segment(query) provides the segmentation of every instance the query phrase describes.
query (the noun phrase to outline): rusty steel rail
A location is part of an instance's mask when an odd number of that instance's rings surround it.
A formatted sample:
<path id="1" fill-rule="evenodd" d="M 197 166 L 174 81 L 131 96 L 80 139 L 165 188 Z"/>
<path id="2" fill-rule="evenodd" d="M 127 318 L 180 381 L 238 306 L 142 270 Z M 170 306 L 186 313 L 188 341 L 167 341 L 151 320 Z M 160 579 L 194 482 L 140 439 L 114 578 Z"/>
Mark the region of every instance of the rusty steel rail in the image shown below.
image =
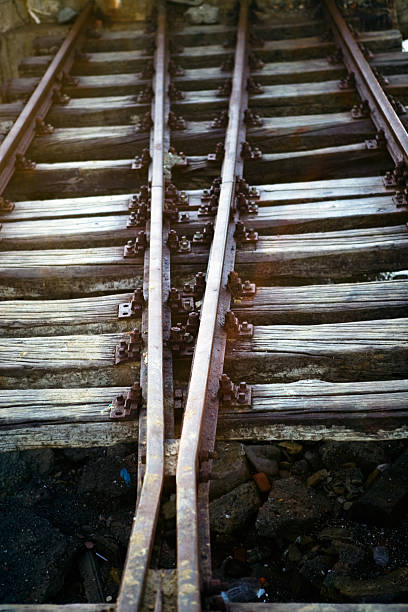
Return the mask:
<path id="1" fill-rule="evenodd" d="M 333 0 L 323 0 L 323 5 L 334 35 L 335 41 L 342 51 L 344 62 L 349 72 L 354 74 L 357 91 L 363 101 L 367 99 L 370 110 L 370 115 L 374 124 L 378 130 L 384 130 L 387 148 L 395 164 L 403 160 L 408 165 L 408 135 L 396 112 L 392 106 L 363 54 Z"/>
<path id="2" fill-rule="evenodd" d="M 147 330 L 148 335 L 146 396 L 147 402 L 146 447 L 146 469 L 139 501 L 134 519 L 121 586 L 116 608 L 120 612 L 138 610 L 142 603 L 144 584 L 149 564 L 159 510 L 164 477 L 164 455 L 165 421 L 163 361 L 163 212 L 165 185 L 163 169 L 164 153 L 166 142 L 165 133 L 166 125 L 165 118 L 168 57 L 167 53 L 166 16 L 164 2 L 159 2 L 156 40 L 153 112 L 153 141 L 151 145 L 152 158 L 151 173 L 151 201 L 148 282 L 148 315 Z"/>
<path id="3" fill-rule="evenodd" d="M 68 74 L 74 61 L 74 53 L 82 34 L 93 7 L 92 1 L 83 10 L 65 39 L 27 103 L 13 125 L 10 131 L 0 146 L 0 197 L 3 193 L 15 170 L 16 160 L 19 155 L 24 155 L 31 143 L 36 133 L 36 121 L 44 119 L 52 104 L 55 89 L 60 90 L 64 74 Z"/>
<path id="4" fill-rule="evenodd" d="M 207 284 L 201 310 L 201 319 L 195 347 L 181 435 L 176 476 L 177 490 L 177 558 L 178 590 L 178 612 L 196 612 L 201 610 L 199 541 L 198 518 L 197 472 L 200 444 L 200 440 L 210 386 L 214 381 L 210 380 L 211 368 L 214 359 L 215 339 L 220 326 L 219 295 L 225 288 L 225 264 L 227 240 L 231 227 L 230 216 L 235 193 L 235 183 L 241 142 L 244 108 L 246 102 L 247 48 L 248 1 L 242 0 L 240 10 L 231 97 L 229 104 L 229 120 L 225 143 L 225 154 L 222 170 L 222 180 L 213 240 L 207 270 Z M 217 355 L 222 369 L 223 355 Z"/>

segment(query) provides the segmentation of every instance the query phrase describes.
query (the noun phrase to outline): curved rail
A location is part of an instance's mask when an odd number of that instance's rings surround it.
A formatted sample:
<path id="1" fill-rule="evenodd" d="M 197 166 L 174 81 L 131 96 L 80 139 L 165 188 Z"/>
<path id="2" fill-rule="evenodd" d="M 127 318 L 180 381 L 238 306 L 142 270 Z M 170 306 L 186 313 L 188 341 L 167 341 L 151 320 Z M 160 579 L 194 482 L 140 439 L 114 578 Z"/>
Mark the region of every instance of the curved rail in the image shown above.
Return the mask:
<path id="1" fill-rule="evenodd" d="M 144 583 L 149 564 L 159 510 L 164 477 L 164 444 L 165 428 L 164 405 L 163 354 L 163 259 L 162 255 L 163 233 L 164 176 L 163 172 L 164 150 L 166 78 L 167 70 L 166 14 L 163 2 L 159 2 L 155 59 L 153 131 L 151 179 L 151 201 L 149 259 L 148 312 L 147 383 L 146 468 L 140 498 L 131 533 L 121 587 L 116 609 L 121 612 L 139 609 L 142 602 Z"/>
<path id="2" fill-rule="evenodd" d="M 230 222 L 231 206 L 234 198 L 237 167 L 237 160 L 242 137 L 241 132 L 246 94 L 248 2 L 244 0 L 241 2 L 232 86 L 232 91 L 229 104 L 229 121 L 226 136 L 221 188 L 212 244 L 207 271 L 207 283 L 201 311 L 201 317 L 192 366 L 180 443 L 176 477 L 177 487 L 177 532 L 178 606 L 179 612 L 193 612 L 201 609 L 200 594 L 200 579 L 197 504 L 197 469 L 200 439 L 204 416 L 208 391 L 216 330 L 219 325 L 219 297 L 223 284 L 227 239 Z"/>
<path id="3" fill-rule="evenodd" d="M 74 25 L 68 34 L 24 108 L 16 120 L 10 131 L 0 146 L 0 196 L 2 195 L 14 172 L 17 154 L 24 155 L 30 145 L 35 133 L 37 119 L 44 119 L 53 102 L 54 87 L 60 88 L 61 84 L 58 80 L 65 74 L 69 73 L 74 60 L 74 51 L 93 8 L 93 2 L 90 2 L 77 19 Z"/>
<path id="4" fill-rule="evenodd" d="M 335 4 L 334 0 L 323 0 L 335 38 L 343 53 L 343 59 L 349 71 L 354 73 L 356 87 L 362 100 L 367 100 L 370 108 L 370 115 L 377 129 L 383 129 L 388 150 L 395 163 L 403 161 L 408 165 L 408 135 L 396 112 L 392 106 L 368 63 L 351 33 L 340 12 Z"/>

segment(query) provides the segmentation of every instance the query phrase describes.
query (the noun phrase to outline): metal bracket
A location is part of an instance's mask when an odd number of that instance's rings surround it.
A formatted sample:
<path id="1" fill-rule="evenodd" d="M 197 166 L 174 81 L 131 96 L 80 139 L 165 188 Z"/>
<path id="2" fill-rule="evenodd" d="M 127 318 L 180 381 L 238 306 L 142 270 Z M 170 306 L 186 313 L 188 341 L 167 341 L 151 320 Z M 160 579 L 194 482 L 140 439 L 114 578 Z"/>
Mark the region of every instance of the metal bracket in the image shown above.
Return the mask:
<path id="1" fill-rule="evenodd" d="M 223 141 L 216 144 L 216 146 L 215 153 L 211 153 L 207 155 L 207 161 L 219 163 L 222 162 L 225 152 L 224 145 Z"/>
<path id="2" fill-rule="evenodd" d="M 24 154 L 20 153 L 16 153 L 15 168 L 17 170 L 31 170 L 35 169 L 36 165 L 36 163 L 35 162 L 31 160 L 26 158 Z"/>
<path id="3" fill-rule="evenodd" d="M 228 339 L 233 340 L 245 338 L 252 338 L 254 329 L 253 325 L 245 321 L 240 324 L 238 319 L 233 311 L 230 310 L 225 313 L 225 325 L 224 325 L 227 335 Z"/>
<path id="4" fill-rule="evenodd" d="M 408 189 L 406 188 L 403 190 L 398 190 L 393 197 L 393 201 L 397 208 L 406 208 L 408 205 Z"/>
<path id="5" fill-rule="evenodd" d="M 168 93 L 170 100 L 175 101 L 184 99 L 185 96 L 183 92 L 176 87 L 173 83 L 170 83 L 168 90 Z"/>
<path id="6" fill-rule="evenodd" d="M 263 122 L 260 116 L 249 109 L 246 109 L 244 113 L 244 120 L 245 124 L 249 127 L 258 127 L 263 125 Z"/>
<path id="7" fill-rule="evenodd" d="M 183 68 L 175 63 L 174 61 L 170 59 L 169 61 L 168 70 L 169 74 L 173 77 L 179 77 L 184 76 L 185 72 Z"/>
<path id="8" fill-rule="evenodd" d="M 129 335 L 129 339 L 128 343 L 125 339 L 121 340 L 119 346 L 116 347 L 115 352 L 115 365 L 119 365 L 119 364 L 137 359 L 139 359 L 141 350 L 143 343 L 141 333 L 138 329 L 134 329 Z"/>
<path id="9" fill-rule="evenodd" d="M 139 383 L 135 382 L 128 392 L 126 398 L 122 395 L 118 395 L 112 403 L 109 418 L 113 420 L 127 420 L 136 416 L 141 405 L 142 401 L 142 390 Z"/>
<path id="10" fill-rule="evenodd" d="M 247 80 L 247 91 L 251 94 L 260 94 L 264 93 L 264 88 L 258 83 L 253 79 L 250 76 Z"/>
<path id="11" fill-rule="evenodd" d="M 144 88 L 137 94 L 136 99 L 137 103 L 142 104 L 149 104 L 152 100 L 153 96 L 153 92 L 152 87 L 148 86 Z"/>
<path id="12" fill-rule="evenodd" d="M 136 288 L 134 292 L 130 302 L 124 303 L 119 304 L 118 311 L 118 318 L 129 318 L 133 317 L 140 316 L 142 312 L 145 305 L 145 299 L 144 301 L 143 290 L 140 288 Z"/>
<path id="13" fill-rule="evenodd" d="M 368 100 L 364 100 L 360 103 L 354 105 L 351 110 L 351 115 L 353 119 L 357 120 L 366 118 L 370 117 L 370 109 Z"/>
<path id="14" fill-rule="evenodd" d="M 218 88 L 216 94 L 217 97 L 229 97 L 231 93 L 232 85 L 230 80 L 225 80 Z"/>
<path id="15" fill-rule="evenodd" d="M 142 118 L 138 123 L 137 127 L 138 131 L 149 131 L 153 125 L 153 122 L 150 111 L 147 111 Z"/>
<path id="16" fill-rule="evenodd" d="M 242 158 L 248 161 L 249 160 L 257 160 L 262 159 L 262 152 L 259 148 L 255 146 L 253 147 L 246 141 L 245 140 L 242 144 L 240 154 Z"/>
<path id="17" fill-rule="evenodd" d="M 252 402 L 252 387 L 243 381 L 236 386 L 226 374 L 223 374 L 220 381 L 218 396 L 224 407 L 234 408 L 235 407 L 243 408 L 247 407 L 251 408 Z"/>
<path id="18" fill-rule="evenodd" d="M 186 316 L 191 312 L 198 309 L 198 303 L 204 295 L 206 286 L 205 274 L 202 272 L 196 273 L 194 284 L 192 285 L 185 283 L 183 288 L 181 291 L 175 288 L 171 288 L 168 301 L 169 307 L 172 313 L 178 317 Z"/>
<path id="19" fill-rule="evenodd" d="M 215 129 L 222 128 L 227 128 L 229 119 L 227 110 L 224 110 L 217 114 L 217 115 L 213 120 L 211 124 L 211 127 Z"/>
<path id="20" fill-rule="evenodd" d="M 235 228 L 234 237 L 237 243 L 237 244 L 250 243 L 254 243 L 258 242 L 258 233 L 252 229 L 247 229 L 244 224 L 240 221 L 238 221 Z"/>
<path id="21" fill-rule="evenodd" d="M 231 294 L 234 304 L 238 304 L 245 300 L 245 304 L 251 305 L 251 302 L 256 293 L 256 285 L 247 280 L 243 283 L 241 279 L 234 270 L 229 273 L 227 287 Z"/>
<path id="22" fill-rule="evenodd" d="M 136 237 L 134 242 L 131 240 L 128 241 L 124 248 L 124 252 L 123 254 L 124 258 L 130 258 L 142 256 L 147 246 L 147 237 L 145 231 L 139 231 Z"/>
<path id="23" fill-rule="evenodd" d="M 175 326 L 172 326 L 170 330 L 170 336 L 168 344 L 173 353 L 175 353 L 180 357 L 188 357 L 193 356 L 195 344 L 195 339 L 198 332 L 200 318 L 198 312 L 193 311 L 187 314 L 187 320 L 185 324 L 179 323 Z"/>
<path id="24" fill-rule="evenodd" d="M 250 51 L 248 58 L 249 66 L 252 71 L 260 70 L 264 67 L 264 63 L 255 53 L 251 52 Z"/>
<path id="25" fill-rule="evenodd" d="M 149 149 L 148 148 L 144 148 L 141 155 L 139 156 L 135 156 L 134 160 L 132 162 L 131 169 L 133 170 L 137 170 L 139 171 L 148 168 L 151 162 L 151 158 Z"/>
<path id="26" fill-rule="evenodd" d="M 338 82 L 338 87 L 341 89 L 355 89 L 356 85 L 355 74 L 354 72 L 348 72 L 347 76 L 340 80 L 339 84 Z"/>
<path id="27" fill-rule="evenodd" d="M 169 113 L 168 120 L 168 125 L 171 130 L 182 130 L 186 129 L 186 123 L 183 117 L 181 116 L 176 116 L 174 112 L 170 111 Z"/>
<path id="28" fill-rule="evenodd" d="M 393 171 L 387 171 L 383 179 L 384 185 L 388 188 L 393 188 L 400 187 L 404 188 L 408 186 L 408 168 L 404 160 L 400 160 L 395 166 Z"/>
<path id="29" fill-rule="evenodd" d="M 225 61 L 221 64 L 220 69 L 223 72 L 229 72 L 233 70 L 234 66 L 234 60 L 233 56 L 228 56 Z"/>
<path id="30" fill-rule="evenodd" d="M 39 118 L 38 116 L 35 121 L 35 131 L 37 135 L 43 135 L 50 134 L 54 132 L 54 127 L 50 124 L 46 124 L 43 119 Z"/>
<path id="31" fill-rule="evenodd" d="M 389 79 L 382 74 L 377 68 L 372 68 L 372 70 L 379 83 L 383 88 L 389 85 L 390 84 Z"/>
<path id="32" fill-rule="evenodd" d="M 211 222 L 207 222 L 203 228 L 203 230 L 195 232 L 193 236 L 193 244 L 201 244 L 206 246 L 210 246 L 212 242 L 214 235 L 214 224 Z"/>
<path id="33" fill-rule="evenodd" d="M 147 63 L 140 74 L 140 79 L 145 80 L 151 79 L 155 71 L 153 61 L 149 60 Z"/>
<path id="34" fill-rule="evenodd" d="M 4 198 L 5 197 L 0 196 L 0 212 L 10 212 L 14 210 L 15 206 L 14 202 Z"/>
<path id="35" fill-rule="evenodd" d="M 71 98 L 67 95 L 63 93 L 62 92 L 60 87 L 55 87 L 53 91 L 52 98 L 52 99 L 55 104 L 64 105 L 64 106 L 68 104 L 69 103 Z"/>
<path id="36" fill-rule="evenodd" d="M 179 238 L 176 230 L 170 230 L 167 241 L 167 245 L 169 249 L 172 254 L 183 254 L 191 252 L 191 241 L 187 239 L 184 235 Z"/>
<path id="37" fill-rule="evenodd" d="M 341 64 L 343 63 L 343 54 L 342 49 L 338 46 L 337 45 L 335 50 L 332 54 L 327 57 L 327 61 L 332 65 Z"/>
<path id="38" fill-rule="evenodd" d="M 390 103 L 397 114 L 397 115 L 402 116 L 400 115 L 406 114 L 407 111 L 405 106 L 397 99 L 391 95 L 387 93 L 387 97 Z"/>
<path id="39" fill-rule="evenodd" d="M 386 140 L 383 128 L 379 130 L 378 129 L 376 135 L 375 139 L 366 140 L 365 142 L 367 150 L 368 149 L 384 149 L 386 146 Z"/>

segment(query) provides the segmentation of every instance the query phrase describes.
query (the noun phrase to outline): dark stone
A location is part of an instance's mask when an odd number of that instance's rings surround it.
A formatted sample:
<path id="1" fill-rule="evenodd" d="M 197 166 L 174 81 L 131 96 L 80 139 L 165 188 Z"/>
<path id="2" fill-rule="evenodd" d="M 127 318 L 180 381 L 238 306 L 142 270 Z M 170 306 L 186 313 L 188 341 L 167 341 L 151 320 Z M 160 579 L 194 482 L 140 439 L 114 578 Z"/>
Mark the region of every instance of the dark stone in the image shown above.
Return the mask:
<path id="1" fill-rule="evenodd" d="M 320 589 L 327 574 L 333 564 L 333 559 L 326 555 L 309 552 L 305 557 L 299 568 L 299 572 L 303 579 L 317 589 Z"/>
<path id="2" fill-rule="evenodd" d="M 408 567 L 397 569 L 385 575 L 367 580 L 360 580 L 352 576 L 338 573 L 334 571 L 327 574 L 323 584 L 322 593 L 332 601 L 340 602 L 386 603 L 406 601 L 408 594 Z"/>
<path id="3" fill-rule="evenodd" d="M 320 449 L 321 456 L 324 466 L 331 470 L 339 469 L 344 464 L 352 462 L 356 463 L 366 476 L 379 464 L 385 463 L 387 459 L 383 448 L 379 444 L 375 444 L 362 442 L 344 442 L 328 441 Z"/>
<path id="4" fill-rule="evenodd" d="M 256 530 L 260 536 L 271 537 L 283 537 L 291 539 L 314 527 L 330 513 L 331 505 L 325 496 L 307 487 L 295 477 L 291 477 L 274 481 L 272 489 L 265 504 L 259 510 L 256 522 Z"/>
<path id="5" fill-rule="evenodd" d="M 310 450 L 306 450 L 304 454 L 304 458 L 307 462 L 310 467 L 311 472 L 312 471 L 318 471 L 321 467 L 321 461 L 318 455 L 314 452 Z"/>
<path id="6" fill-rule="evenodd" d="M 18 489 L 30 476 L 30 469 L 21 458 L 19 452 L 12 452 L 8 453 L 0 453 L 0 490 L 3 494 L 8 491 Z"/>
<path id="7" fill-rule="evenodd" d="M 250 479 L 250 474 L 247 463 L 245 449 L 244 445 L 238 442 L 216 442 L 215 451 L 215 457 L 212 466 L 210 488 L 210 499 L 214 499 L 227 493 Z"/>
<path id="8" fill-rule="evenodd" d="M 246 522 L 254 515 L 261 504 L 261 500 L 256 486 L 254 482 L 250 481 L 241 485 L 228 493 L 210 503 L 210 526 L 213 533 L 220 535 L 230 535 L 235 531 L 243 528 Z"/>
<path id="9" fill-rule="evenodd" d="M 294 462 L 291 469 L 291 473 L 296 476 L 301 477 L 305 477 L 310 471 L 309 465 L 307 461 L 305 459 L 301 459 L 301 460 Z"/>
<path id="10" fill-rule="evenodd" d="M 90 461 L 84 466 L 78 487 L 79 494 L 89 494 L 104 497 L 119 497 L 130 493 L 134 494 L 136 489 L 137 475 L 137 455 L 130 455 L 124 459 L 113 457 L 99 457 Z M 130 483 L 126 484 L 125 478 L 120 474 L 123 469 L 127 470 L 130 477 Z"/>
<path id="11" fill-rule="evenodd" d="M 1 539 L 0 556 L 0 565 L 2 569 L 0 581 L 0 601 L 10 603 L 42 603 L 50 600 L 63 586 L 65 577 L 70 566 L 75 550 L 73 539 L 64 535 L 48 521 L 35 515 L 31 510 L 17 504 L 0 504 Z"/>
<path id="12" fill-rule="evenodd" d="M 22 484 L 34 477 L 45 477 L 52 468 L 54 460 L 54 453 L 50 448 L 45 450 L 18 452 L 0 453 L 0 492 L 12 491 L 18 490 Z"/>
<path id="13" fill-rule="evenodd" d="M 399 521 L 408 508 L 408 451 L 405 451 L 389 469 L 379 475 L 372 485 L 353 505 L 350 511 L 351 517 L 355 519 L 382 525 L 388 525 L 392 526 Z"/>
<path id="14" fill-rule="evenodd" d="M 252 445 L 246 447 L 246 454 L 249 461 L 257 472 L 263 472 L 269 477 L 274 477 L 278 475 L 279 471 L 279 461 L 281 456 L 281 452 L 279 448 L 273 445 Z"/>

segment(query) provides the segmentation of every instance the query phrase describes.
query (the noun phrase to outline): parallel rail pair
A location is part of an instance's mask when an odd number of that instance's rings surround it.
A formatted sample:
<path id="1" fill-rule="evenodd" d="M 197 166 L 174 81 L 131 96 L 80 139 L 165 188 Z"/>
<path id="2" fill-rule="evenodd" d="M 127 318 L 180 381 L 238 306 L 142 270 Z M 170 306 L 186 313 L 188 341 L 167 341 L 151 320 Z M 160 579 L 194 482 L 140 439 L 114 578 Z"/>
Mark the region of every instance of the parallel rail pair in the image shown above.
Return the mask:
<path id="1" fill-rule="evenodd" d="M 198 478 L 198 468 L 208 470 L 214 443 L 218 404 L 218 381 L 222 373 L 226 339 L 222 324 L 230 299 L 226 287 L 229 272 L 233 269 L 235 246 L 233 235 L 237 214 L 233 209 L 236 179 L 243 176 L 243 162 L 240 156 L 240 147 L 245 138 L 244 112 L 247 108 L 248 48 L 248 0 L 242 0 L 240 8 L 231 95 L 228 114 L 229 120 L 225 138 L 225 153 L 221 176 L 221 190 L 212 246 L 207 271 L 207 286 L 201 310 L 201 319 L 191 371 L 177 466 L 178 596 L 178 610 L 187 612 L 201 609 L 201 567 L 205 568 L 204 577 L 207 582 L 211 575 L 209 548 L 208 518 L 206 524 L 206 503 L 208 499 L 208 486 Z M 166 287 L 163 283 L 164 274 L 168 272 L 168 256 L 163 259 L 165 227 L 163 216 L 165 182 L 163 172 L 164 155 L 169 145 L 168 130 L 165 118 L 169 109 L 167 89 L 168 48 L 165 8 L 160 2 L 156 40 L 153 114 L 154 122 L 151 135 L 151 214 L 149 226 L 150 238 L 147 260 L 148 306 L 145 328 L 147 335 L 146 370 L 142 377 L 147 406 L 146 453 L 146 468 L 135 517 L 121 589 L 116 609 L 122 611 L 135 610 L 141 607 L 144 584 L 154 538 L 164 478 L 165 407 L 164 370 L 164 346 L 166 323 Z M 325 7 L 349 71 L 354 71 L 357 89 L 362 99 L 367 100 L 376 128 L 384 131 L 387 148 L 396 164 L 408 164 L 408 138 L 405 130 L 332 0 L 324 0 Z M 74 46 L 78 43 L 90 11 L 89 7 L 83 13 L 9 134 L 0 147 L 1 196 L 10 178 L 18 155 L 24 155 L 32 138 L 36 119 L 43 119 L 51 103 L 52 88 L 56 78 L 69 69 Z M 160 610 L 160 593 L 155 606 Z M 204 551 L 204 558 L 200 559 L 199 551 Z"/>

